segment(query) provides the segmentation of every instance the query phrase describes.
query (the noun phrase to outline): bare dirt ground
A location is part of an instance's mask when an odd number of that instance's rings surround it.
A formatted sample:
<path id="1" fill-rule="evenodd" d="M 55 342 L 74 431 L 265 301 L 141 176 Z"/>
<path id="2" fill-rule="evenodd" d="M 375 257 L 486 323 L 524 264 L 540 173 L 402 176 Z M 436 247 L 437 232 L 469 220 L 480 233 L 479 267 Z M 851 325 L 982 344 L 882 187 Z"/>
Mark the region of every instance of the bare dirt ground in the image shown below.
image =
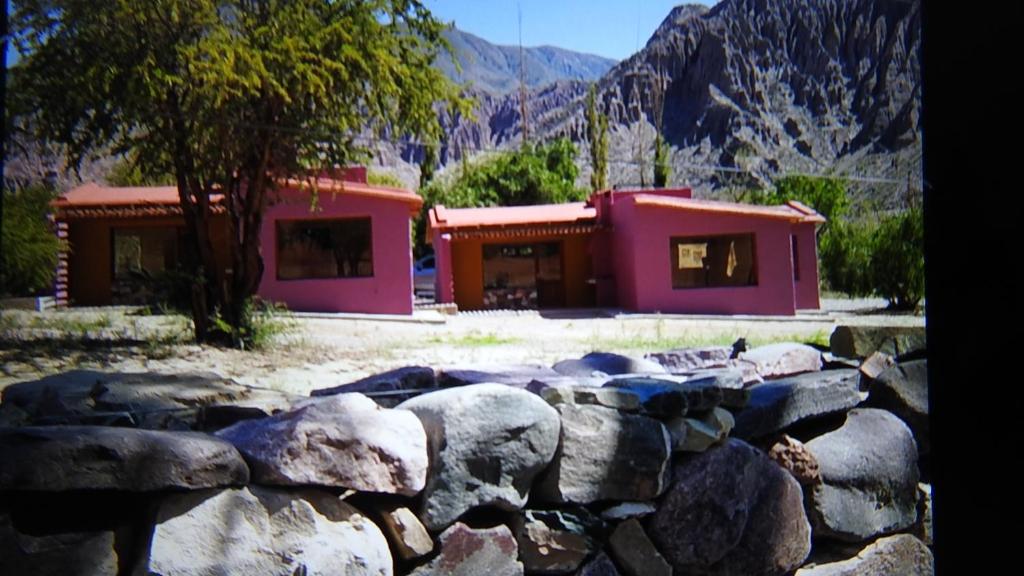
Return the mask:
<path id="1" fill-rule="evenodd" d="M 841 324 L 924 326 L 924 316 L 886 313 L 881 300 L 823 300 L 823 309 L 785 318 L 618 314 L 614 311 L 506 312 L 442 315 L 434 311 L 419 311 L 411 318 L 370 319 L 343 315 L 294 315 L 286 319 L 287 329 L 273 337 L 270 344 L 257 351 L 241 351 L 191 344 L 188 318 L 171 315 L 140 315 L 137 309 L 114 307 L 41 312 L 0 311 L 0 387 L 74 369 L 88 369 L 115 372 L 181 373 L 197 371 L 212 372 L 242 383 L 306 395 L 313 389 L 338 385 L 393 368 L 411 365 L 445 366 L 530 363 L 547 365 L 598 350 L 637 356 L 678 347 L 730 343 L 743 336 L 752 345 L 783 341 L 813 342 L 826 345 L 834 327 Z"/>

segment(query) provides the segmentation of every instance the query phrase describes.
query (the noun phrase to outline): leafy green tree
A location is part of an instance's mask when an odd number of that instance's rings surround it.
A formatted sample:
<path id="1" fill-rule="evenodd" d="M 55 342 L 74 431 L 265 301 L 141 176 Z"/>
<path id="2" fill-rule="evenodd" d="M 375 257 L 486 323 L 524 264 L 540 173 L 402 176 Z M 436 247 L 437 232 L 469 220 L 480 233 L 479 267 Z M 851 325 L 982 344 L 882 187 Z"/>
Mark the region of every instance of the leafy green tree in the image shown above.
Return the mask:
<path id="1" fill-rule="evenodd" d="M 900 214 L 883 218 L 874 237 L 874 244 L 870 262 L 872 274 L 878 294 L 886 298 L 894 309 L 913 310 L 924 296 L 924 234 L 923 215 L 920 208 L 914 207 Z"/>
<path id="2" fill-rule="evenodd" d="M 449 207 L 511 206 L 559 203 L 584 200 L 589 192 L 574 185 L 579 171 L 575 163 L 576 147 L 566 138 L 560 138 L 544 145 L 525 144 L 520 149 L 496 154 L 474 163 L 464 162 L 457 174 L 445 181 L 438 178 L 419 190 L 425 204 L 415 225 L 418 242 L 418 250 L 422 250 L 426 227 L 426 214 L 432 207 L 439 204 Z"/>
<path id="3" fill-rule="evenodd" d="M 667 186 L 671 171 L 669 163 L 669 147 L 659 132 L 655 140 L 654 186 L 657 188 L 663 188 Z"/>
<path id="4" fill-rule="evenodd" d="M 826 234 L 819 236 L 819 256 L 821 277 L 828 288 L 854 296 L 868 296 L 874 292 L 874 280 L 871 263 L 873 256 L 873 236 L 877 227 L 870 221 L 851 221 L 840 219 L 829 223 L 829 228 Z"/>
<path id="5" fill-rule="evenodd" d="M 176 184 L 174 174 L 158 174 L 146 173 L 132 154 L 121 158 L 111 167 L 105 176 L 107 183 L 111 186 L 123 187 L 140 186 L 168 186 Z"/>
<path id="6" fill-rule="evenodd" d="M 596 86 L 592 84 L 589 89 L 587 99 L 587 109 L 586 113 L 587 127 L 586 135 L 588 144 L 592 170 L 591 179 L 591 191 L 598 191 L 607 188 L 608 140 L 608 123 L 607 114 L 597 112 L 596 95 Z"/>
<path id="7" fill-rule="evenodd" d="M 90 151 L 107 146 L 136 153 L 144 175 L 174 174 L 189 235 L 185 266 L 193 273 L 192 312 L 197 339 L 242 345 L 251 332 L 245 311 L 265 268 L 260 253 L 260 229 L 270 193 L 284 180 L 366 157 L 356 138 L 365 130 L 437 139 L 440 134 L 435 102 L 468 112 L 468 104 L 432 62 L 448 45 L 441 34 L 445 28 L 419 0 L 369 0 L 354 2 L 323 0 L 46 0 L 15 0 L 11 32 L 22 59 L 12 68 L 14 107 L 31 120 L 41 138 L 66 145 L 72 166 Z M 231 276 L 215 263 L 211 234 L 211 195 L 223 194 L 228 212 Z"/>
<path id="8" fill-rule="evenodd" d="M 19 295 L 32 295 L 52 287 L 60 243 L 49 222 L 50 202 L 56 197 L 52 190 L 39 186 L 35 186 L 7 192 L 4 199 L 5 207 L 2 217 L 2 243 L 5 248 L 0 261 L 0 293 Z"/>
<path id="9" fill-rule="evenodd" d="M 398 188 L 405 188 L 405 184 L 396 176 L 390 173 L 383 172 L 369 171 L 367 175 L 367 180 L 368 184 Z"/>

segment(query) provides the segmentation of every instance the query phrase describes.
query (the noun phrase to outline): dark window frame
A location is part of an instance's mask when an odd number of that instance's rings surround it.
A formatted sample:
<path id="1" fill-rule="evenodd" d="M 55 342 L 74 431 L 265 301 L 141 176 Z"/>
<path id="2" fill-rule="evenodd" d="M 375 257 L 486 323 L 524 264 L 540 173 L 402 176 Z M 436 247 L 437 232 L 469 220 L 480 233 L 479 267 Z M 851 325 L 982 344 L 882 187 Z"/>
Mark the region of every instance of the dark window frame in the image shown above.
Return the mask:
<path id="1" fill-rule="evenodd" d="M 757 243 L 757 234 L 750 232 L 746 233 L 712 234 L 692 236 L 670 236 L 669 241 L 669 264 L 670 280 L 673 290 L 696 290 L 730 288 L 744 288 L 757 287 L 759 283 L 759 277 Z M 703 268 L 691 268 L 695 270 L 702 270 L 705 276 L 704 284 L 684 285 L 681 279 L 681 274 L 677 271 L 679 263 L 678 248 L 679 244 L 699 244 L 724 243 L 730 240 L 749 239 L 750 251 L 750 268 L 747 274 L 749 279 L 744 283 L 721 283 L 709 284 L 711 267 L 705 262 Z M 706 260 L 711 256 L 706 256 L 701 260 Z"/>
<path id="2" fill-rule="evenodd" d="M 277 219 L 274 224 L 275 276 L 276 281 L 285 282 L 319 280 L 356 280 L 376 277 L 375 255 L 373 237 L 373 219 L 371 215 L 322 218 L 311 218 Z M 350 275 L 308 275 L 295 277 L 289 276 L 282 276 L 281 270 L 282 256 L 282 226 L 291 226 L 311 225 L 316 228 L 323 228 L 345 222 L 366 222 L 366 228 L 367 246 L 365 250 L 369 255 L 369 272 L 365 274 L 358 274 L 358 268 L 362 260 L 356 265 L 357 273 Z"/>

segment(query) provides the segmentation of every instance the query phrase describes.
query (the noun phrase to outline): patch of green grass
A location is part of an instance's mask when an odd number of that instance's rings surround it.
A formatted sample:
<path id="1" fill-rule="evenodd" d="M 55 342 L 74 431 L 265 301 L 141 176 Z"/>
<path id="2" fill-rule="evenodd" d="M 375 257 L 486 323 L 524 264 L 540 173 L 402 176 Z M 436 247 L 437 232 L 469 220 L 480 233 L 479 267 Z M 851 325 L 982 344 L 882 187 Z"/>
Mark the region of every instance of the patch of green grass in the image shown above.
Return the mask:
<path id="1" fill-rule="evenodd" d="M 655 352 L 673 349 L 712 346 L 730 346 L 740 338 L 745 338 L 749 347 L 754 347 L 773 343 L 792 342 L 828 346 L 830 334 L 824 330 L 820 330 L 810 335 L 784 333 L 765 335 L 750 335 L 736 331 L 719 331 L 697 330 L 689 331 L 679 334 L 666 334 L 663 323 L 659 320 L 653 331 L 626 330 L 624 324 L 620 335 L 603 335 L 594 333 L 586 343 L 592 351 L 638 351 Z"/>
<path id="2" fill-rule="evenodd" d="M 459 336 L 434 336 L 428 341 L 433 344 L 439 344 L 463 347 L 475 347 L 494 346 L 519 343 L 523 340 L 520 338 L 499 336 L 493 332 L 485 333 L 475 331 Z"/>

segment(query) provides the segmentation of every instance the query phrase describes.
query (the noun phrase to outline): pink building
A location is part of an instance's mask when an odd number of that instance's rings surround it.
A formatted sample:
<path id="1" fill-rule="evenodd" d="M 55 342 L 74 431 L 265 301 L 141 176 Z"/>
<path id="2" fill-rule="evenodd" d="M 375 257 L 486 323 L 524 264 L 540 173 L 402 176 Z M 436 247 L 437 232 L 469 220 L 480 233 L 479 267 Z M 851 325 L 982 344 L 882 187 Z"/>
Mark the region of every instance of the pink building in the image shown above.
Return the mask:
<path id="1" fill-rule="evenodd" d="M 439 206 L 430 210 L 430 231 L 438 262 L 437 295 L 442 302 L 455 302 L 460 309 L 607 306 L 642 312 L 793 315 L 797 309 L 819 308 L 815 229 L 825 219 L 809 208 L 794 201 L 782 206 L 760 206 L 692 199 L 690 189 L 661 189 L 657 190 L 621 190 L 597 192 L 585 203 L 530 207 L 449 209 Z"/>
<path id="2" fill-rule="evenodd" d="M 366 184 L 366 168 L 347 169 L 342 179 L 321 178 L 316 181 L 317 203 L 312 205 L 308 183 L 290 182 L 266 213 L 261 233 L 265 271 L 258 293 L 264 299 L 284 303 L 293 311 L 349 312 L 411 314 L 413 309 L 411 219 L 422 207 L 422 198 L 410 191 Z"/>
<path id="3" fill-rule="evenodd" d="M 264 299 L 283 303 L 293 311 L 312 311 L 411 314 L 413 309 L 411 219 L 423 204 L 419 196 L 410 191 L 367 184 L 365 168 L 352 168 L 310 181 L 289 181 L 282 186 L 264 216 L 260 237 L 265 269 L 258 293 Z M 54 202 L 58 232 L 68 242 L 59 262 L 57 294 L 62 305 L 151 304 L 161 299 L 162 279 L 177 268 L 185 248 L 186 231 L 175 187 L 105 187 L 90 183 L 70 191 Z M 215 197 L 211 233 L 218 265 L 230 266 L 227 215 L 220 197 Z M 315 204 L 310 189 L 317 189 Z"/>

